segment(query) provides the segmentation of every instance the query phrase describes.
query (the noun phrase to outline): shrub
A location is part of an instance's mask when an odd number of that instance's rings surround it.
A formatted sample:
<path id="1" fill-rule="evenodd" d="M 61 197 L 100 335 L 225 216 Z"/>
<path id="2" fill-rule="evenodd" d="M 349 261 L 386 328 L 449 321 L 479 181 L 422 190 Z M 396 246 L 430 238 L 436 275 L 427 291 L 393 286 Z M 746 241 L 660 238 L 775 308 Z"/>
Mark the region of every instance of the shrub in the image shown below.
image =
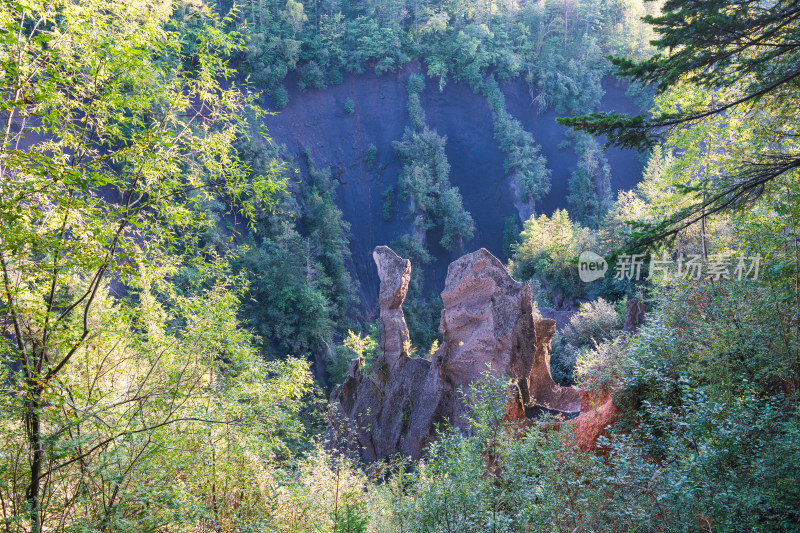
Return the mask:
<path id="1" fill-rule="evenodd" d="M 368 168 L 372 168 L 376 160 L 377 154 L 377 148 L 374 144 L 370 144 L 366 151 L 364 156 L 364 160 Z"/>
<path id="2" fill-rule="evenodd" d="M 417 95 L 423 91 L 425 87 L 425 81 L 423 76 L 419 74 L 412 74 L 409 78 L 407 86 L 407 89 L 409 96 L 413 95 Z"/>
<path id="3" fill-rule="evenodd" d="M 311 61 L 300 69 L 300 78 L 298 82 L 298 86 L 300 90 L 304 90 L 308 88 L 324 89 L 326 87 L 325 72 L 315 61 Z"/>
<path id="4" fill-rule="evenodd" d="M 468 436 L 453 430 L 445 432 L 439 439 L 428 446 L 425 456 L 414 473 L 403 473 L 406 489 L 403 497 L 391 502 L 395 523 L 406 526 L 401 530 L 413 532 L 484 532 L 539 531 L 589 529 L 584 517 L 592 519 L 591 510 L 603 508 L 600 491 L 593 491 L 583 485 L 587 474 L 603 467 L 601 461 L 594 455 L 572 453 L 568 444 L 571 432 L 564 424 L 560 429 L 553 428 L 549 421 L 542 423 L 533 422 L 525 429 L 503 420 L 509 386 L 508 380 L 496 377 L 487 372 L 480 381 L 474 383 L 467 395 L 471 400 L 467 416 L 472 426 Z"/>
<path id="5" fill-rule="evenodd" d="M 333 360 L 326 365 L 330 379 L 332 384 L 340 384 L 346 379 L 349 368 L 352 361 L 357 358 L 361 360 L 362 368 L 367 371 L 378 350 L 378 326 L 377 322 L 370 326 L 369 334 L 364 335 L 348 330 L 347 336 L 343 339 L 342 344 L 337 346 L 333 355 Z"/>
<path id="6" fill-rule="evenodd" d="M 519 221 L 519 217 L 515 215 L 507 216 L 504 224 L 503 241 L 503 253 L 504 259 L 508 259 L 512 257 L 514 247 L 519 244 L 519 236 L 522 229 L 521 225 Z"/>
<path id="7" fill-rule="evenodd" d="M 591 391 L 598 391 L 609 392 L 620 383 L 621 375 L 620 365 L 624 359 L 627 340 L 624 335 L 597 344 L 592 348 L 586 348 L 578 354 L 574 369 L 574 379 L 580 388 Z"/>
<path id="8" fill-rule="evenodd" d="M 382 212 L 383 218 L 386 222 L 391 219 L 393 215 L 393 207 L 396 189 L 395 186 L 390 186 L 382 193 L 383 201 Z"/>
<path id="9" fill-rule="evenodd" d="M 601 344 L 612 339 L 618 335 L 623 325 L 623 319 L 617 312 L 614 306 L 602 298 L 598 298 L 596 301 L 582 304 L 578 313 L 572 316 L 569 322 L 552 342 L 553 350 L 551 356 L 551 371 L 555 380 L 563 385 L 570 385 L 574 383 L 573 372 L 579 360 L 583 360 L 587 366 L 592 356 L 605 356 L 605 353 L 595 353 L 591 350 L 600 350 Z"/>
<path id="10" fill-rule="evenodd" d="M 272 491 L 270 502 L 273 507 L 270 518 L 261 531 L 296 532 L 301 531 L 323 531 L 357 533 L 365 532 L 368 516 L 366 492 L 371 485 L 367 477 L 346 455 L 333 450 L 327 450 L 319 443 L 313 452 L 300 464 L 298 473 L 292 478 L 278 486 L 273 485 L 269 487 Z"/>
<path id="11" fill-rule="evenodd" d="M 355 109 L 354 103 L 352 99 L 348 98 L 345 102 L 344 107 L 344 111 L 346 114 L 351 115 L 354 113 Z"/>
<path id="12" fill-rule="evenodd" d="M 271 90 L 271 95 L 274 102 L 275 108 L 279 110 L 284 108 L 288 103 L 289 99 L 289 95 L 287 89 L 282 85 L 280 85 Z"/>
<path id="13" fill-rule="evenodd" d="M 565 342 L 577 346 L 586 346 L 608 340 L 621 330 L 623 323 L 623 319 L 612 304 L 601 298 L 591 302 L 581 304 L 579 312 L 571 317 L 569 324 L 565 327 L 562 333 Z"/>

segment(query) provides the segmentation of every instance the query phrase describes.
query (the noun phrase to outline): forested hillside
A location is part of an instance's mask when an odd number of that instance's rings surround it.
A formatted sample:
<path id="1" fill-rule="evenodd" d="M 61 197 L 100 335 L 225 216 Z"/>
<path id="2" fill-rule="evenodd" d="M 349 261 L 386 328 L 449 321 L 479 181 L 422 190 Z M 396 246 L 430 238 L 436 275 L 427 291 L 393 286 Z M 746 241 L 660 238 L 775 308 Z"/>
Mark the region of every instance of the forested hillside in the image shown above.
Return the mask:
<path id="1" fill-rule="evenodd" d="M 800 214 L 800 3 L 683 0 L 356 1 L 249 0 L 241 4 L 170 0 L 0 1 L 0 117 L 0 299 L 3 333 L 0 369 L 0 532 L 169 532 L 800 531 L 800 343 L 800 256 L 796 222 Z"/>
<path id="2" fill-rule="evenodd" d="M 265 109 L 281 111 L 263 120 L 286 170 L 283 175 L 307 184 L 312 181 L 306 162 L 309 153 L 321 170 L 328 169 L 336 191 L 331 197 L 340 211 L 350 256 L 342 257 L 352 278 L 346 289 L 358 295 L 347 321 L 339 312 L 332 327 L 300 326 L 296 329 L 308 339 L 303 349 L 321 362 L 351 326 L 365 327 L 374 316 L 378 281 L 369 255 L 375 246 L 390 243 L 417 265 L 407 312 L 415 342 L 428 346 L 434 341 L 447 265 L 468 250 L 484 246 L 503 259 L 522 224 L 533 213 L 586 204 L 574 212 L 594 226 L 617 192 L 639 183 L 642 161 L 633 151 L 600 153 L 600 144 L 585 135 L 571 135 L 553 119 L 568 112 L 611 111 L 636 112 L 651 101 L 646 89 L 621 84 L 610 75 L 610 66 L 602 54 L 620 52 L 631 58 L 647 55 L 650 29 L 637 18 L 645 13 L 644 3 L 492 5 L 391 5 L 319 4 L 313 5 L 254 2 L 235 10 L 220 4 L 219 12 L 232 17 L 232 26 L 247 30 L 246 52 L 231 59 Z M 322 283 L 306 288 L 295 285 L 291 298 L 305 299 L 309 289 L 330 304 L 335 298 Z"/>

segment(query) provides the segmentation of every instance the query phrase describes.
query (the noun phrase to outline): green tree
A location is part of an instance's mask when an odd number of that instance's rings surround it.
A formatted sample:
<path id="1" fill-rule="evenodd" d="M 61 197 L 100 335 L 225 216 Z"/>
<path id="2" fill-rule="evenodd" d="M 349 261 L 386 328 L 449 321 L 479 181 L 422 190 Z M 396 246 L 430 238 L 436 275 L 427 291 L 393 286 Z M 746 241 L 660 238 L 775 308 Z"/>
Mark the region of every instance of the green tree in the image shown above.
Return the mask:
<path id="1" fill-rule="evenodd" d="M 587 135 L 578 135 L 575 139 L 575 151 L 578 156 L 578 165 L 569 179 L 567 201 L 571 213 L 576 221 L 589 228 L 597 229 L 611 204 L 610 168 L 605 157 L 594 139 Z"/>
<path id="2" fill-rule="evenodd" d="M 364 154 L 364 161 L 368 168 L 372 168 L 373 167 L 377 157 L 377 147 L 371 143 L 366 150 Z"/>
<path id="3" fill-rule="evenodd" d="M 406 197 L 413 200 L 413 206 L 419 214 L 415 223 L 417 231 L 423 234 L 440 224 L 444 232 L 439 243 L 447 249 L 453 250 L 459 248 L 464 240 L 471 238 L 474 232 L 474 223 L 470 214 L 464 210 L 461 196 L 457 189 L 449 184 L 449 166 L 444 149 L 446 139 L 426 127 L 422 132 L 407 130 L 402 141 L 393 143 L 395 150 L 400 156 L 404 164 L 399 180 L 399 184 Z"/>
<path id="4" fill-rule="evenodd" d="M 785 104 L 797 100 L 800 71 L 800 52 L 796 43 L 800 37 L 800 9 L 794 2 L 777 2 L 766 6 L 753 2 L 738 3 L 727 0 L 717 0 L 697 5 L 686 0 L 667 0 L 661 15 L 644 17 L 659 35 L 654 44 L 660 52 L 643 62 L 619 57 L 613 60 L 619 74 L 645 84 L 654 84 L 660 94 L 674 93 L 676 87 L 683 87 L 687 97 L 678 105 L 659 109 L 652 115 L 627 116 L 616 113 L 596 113 L 574 118 L 557 119 L 561 123 L 592 134 L 606 134 L 610 142 L 621 146 L 647 148 L 679 130 L 693 130 L 715 120 L 738 121 L 737 130 L 745 136 L 732 137 L 724 148 L 715 146 L 712 150 L 725 149 L 728 161 L 736 163 L 724 167 L 718 175 L 709 175 L 683 189 L 687 205 L 668 218 L 653 225 L 643 237 L 645 242 L 671 235 L 713 214 L 750 203 L 770 187 L 778 187 L 779 178 L 800 168 L 800 157 L 794 132 L 798 123 L 798 110 Z M 700 92 L 700 97 L 693 97 L 692 91 Z"/>
<path id="5" fill-rule="evenodd" d="M 519 244 L 519 235 L 522 228 L 517 215 L 511 215 L 506 218 L 504 223 L 503 242 L 503 253 L 504 259 L 510 259 L 513 253 L 514 247 Z"/>
<path id="6" fill-rule="evenodd" d="M 592 249 L 594 237 L 590 231 L 572 222 L 566 210 L 556 210 L 550 218 L 546 215 L 533 216 L 525 222 L 523 230 L 520 235 L 520 242 L 514 247 L 513 266 L 514 275 L 526 280 L 536 277 L 546 286 L 554 305 L 559 308 L 570 299 L 582 294 L 586 287 L 577 278 L 576 260 L 582 251 Z"/>
<path id="7" fill-rule="evenodd" d="M 632 231 L 631 222 L 645 222 L 652 219 L 652 206 L 640 198 L 635 191 L 619 191 L 617 200 L 612 205 L 604 217 L 598 233 L 598 243 L 603 253 L 608 254 L 624 247 Z"/>
<path id="8" fill-rule="evenodd" d="M 302 29 L 304 23 L 308 21 L 308 17 L 305 13 L 303 3 L 293 0 L 287 0 L 285 7 L 281 14 L 290 25 L 292 29 L 292 38 L 296 37 L 297 33 Z"/>
<path id="9" fill-rule="evenodd" d="M 255 232 L 247 235 L 247 243 L 228 252 L 233 267 L 248 272 L 250 280 L 240 313 L 248 328 L 259 337 L 264 356 L 268 358 L 281 358 L 289 354 L 313 356 L 317 363 L 318 376 L 324 380 L 325 359 L 334 356 L 333 349 L 340 334 L 351 326 L 356 285 L 345 265 L 350 257 L 348 234 L 349 228 L 335 202 L 335 188 L 330 177 L 330 169 L 316 169 L 311 154 L 309 150 L 305 154 L 309 171 L 308 180 L 293 194 L 281 194 L 279 204 L 276 209 L 259 214 Z M 243 143 L 239 151 L 262 170 L 269 169 L 278 155 L 270 151 L 265 152 L 251 143 Z M 226 241 L 218 247 L 224 254 Z"/>
<path id="10" fill-rule="evenodd" d="M 154 510 L 145 512 L 130 492 L 147 491 L 146 485 L 127 483 L 154 450 L 170 446 L 164 439 L 170 429 L 198 436 L 252 415 L 233 411 L 236 402 L 203 413 L 219 394 L 240 395 L 228 381 L 247 374 L 254 363 L 248 341 L 231 314 L 237 295 L 229 288 L 236 280 L 212 253 L 195 257 L 199 236 L 212 222 L 194 205 L 218 194 L 247 217 L 271 203 L 280 184 L 269 175 L 251 176 L 230 145 L 237 135 L 246 134 L 249 100 L 235 85 L 227 89 L 219 82 L 232 74 L 223 57 L 241 48 L 241 39 L 222 30 L 223 22 L 205 13 L 176 23 L 171 3 L 60 0 L 46 4 L 26 1 L 0 4 L 2 73 L 4 88 L 0 95 L 5 113 L 0 156 L 0 295 L 3 312 L 3 464 L 4 484 L 14 479 L 7 519 L 18 529 L 36 532 L 76 526 L 81 520 L 92 530 L 119 530 L 119 520 L 141 518 L 142 528 L 154 527 L 174 485 L 166 485 Z M 195 290 L 177 294 L 166 281 L 183 265 L 194 269 Z M 301 367 L 295 366 L 296 386 L 281 393 L 288 403 L 304 385 Z M 250 378 L 253 388 L 271 394 L 268 380 Z M 238 367 L 223 378 L 220 373 L 225 360 Z M 92 484 L 109 476 L 116 481 L 99 487 Z M 116 287 L 117 300 L 108 297 L 108 286 Z M 278 377 L 289 375 L 275 366 Z"/>
<path id="11" fill-rule="evenodd" d="M 491 77 L 485 81 L 483 89 L 493 112 L 494 126 L 494 136 L 501 150 L 505 151 L 508 155 L 504 162 L 504 169 L 511 178 L 514 185 L 517 190 L 517 196 L 521 201 L 533 203 L 543 198 L 550 192 L 551 184 L 550 180 L 551 172 L 547 167 L 547 160 L 541 153 L 541 148 L 534 140 L 531 134 L 525 131 L 519 121 L 513 118 L 505 108 L 505 99 L 495 79 Z"/>

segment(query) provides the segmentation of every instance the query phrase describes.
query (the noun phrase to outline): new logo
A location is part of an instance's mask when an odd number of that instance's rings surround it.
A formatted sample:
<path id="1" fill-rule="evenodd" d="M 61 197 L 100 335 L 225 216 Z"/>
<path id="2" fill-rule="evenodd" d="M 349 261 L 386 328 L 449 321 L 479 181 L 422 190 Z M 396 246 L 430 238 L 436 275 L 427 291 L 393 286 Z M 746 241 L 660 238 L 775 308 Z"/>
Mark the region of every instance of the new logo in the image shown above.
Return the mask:
<path id="1" fill-rule="evenodd" d="M 591 251 L 583 251 L 579 257 L 579 277 L 584 282 L 591 282 L 603 277 L 608 269 L 608 265 L 604 258 L 597 254 Z"/>

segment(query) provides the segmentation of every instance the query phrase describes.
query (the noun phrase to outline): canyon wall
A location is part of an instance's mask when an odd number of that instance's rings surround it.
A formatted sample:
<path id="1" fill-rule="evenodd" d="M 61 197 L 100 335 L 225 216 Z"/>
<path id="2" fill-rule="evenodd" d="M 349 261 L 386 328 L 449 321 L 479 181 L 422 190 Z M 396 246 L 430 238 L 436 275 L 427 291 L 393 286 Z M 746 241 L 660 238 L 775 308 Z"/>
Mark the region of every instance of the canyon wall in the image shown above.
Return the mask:
<path id="1" fill-rule="evenodd" d="M 299 91 L 294 80 L 288 79 L 289 104 L 277 114 L 266 117 L 264 122 L 274 142 L 283 145 L 288 156 L 298 156 L 306 147 L 310 150 L 318 168 L 330 167 L 337 184 L 337 202 L 350 226 L 352 261 L 349 267 L 360 286 L 359 291 L 363 309 L 374 309 L 380 282 L 370 261 L 370 254 L 375 246 L 391 242 L 402 234 L 413 232 L 413 219 L 407 215 L 408 204 L 396 193 L 391 217 L 387 220 L 383 216 L 384 192 L 397 183 L 402 165 L 391 144 L 400 139 L 409 123 L 406 88 L 409 75 L 423 71 L 416 60 L 398 71 L 378 75 L 371 71 L 359 75 L 346 74 L 342 83 L 323 90 L 310 89 Z M 494 138 L 492 114 L 486 98 L 476 94 L 468 86 L 450 81 L 441 92 L 435 82 L 427 80 L 426 87 L 419 97 L 430 127 L 447 138 L 445 150 L 451 167 L 450 181 L 461 192 L 465 209 L 471 213 L 476 227 L 474 238 L 464 244 L 465 249 L 485 248 L 498 257 L 502 257 L 503 231 L 506 217 L 519 215 L 514 204 L 514 194 L 503 167 L 506 154 L 499 149 Z M 508 110 L 540 144 L 552 173 L 552 192 L 536 206 L 537 212 L 550 214 L 554 209 L 566 207 L 567 180 L 578 162 L 572 148 L 560 149 L 567 129 L 556 124 L 554 110 L 539 114 L 532 100 L 528 86 L 523 80 L 509 80 L 501 84 Z M 424 294 L 435 294 L 444 285 L 448 267 L 463 251 L 449 252 L 440 247 L 434 235 L 427 242 L 434 261 L 417 267 L 424 270 Z M 631 189 L 641 178 L 641 164 L 635 152 L 612 149 L 606 154 L 610 162 L 612 189 Z M 603 83 L 606 93 L 600 109 L 638 113 L 638 109 L 625 97 L 625 88 L 609 76 Z M 372 143 L 378 150 L 373 166 L 366 164 L 365 153 Z M 300 178 L 308 173 L 302 157 L 295 159 Z M 354 102 L 354 112 L 350 115 L 343 109 L 348 98 Z"/>

